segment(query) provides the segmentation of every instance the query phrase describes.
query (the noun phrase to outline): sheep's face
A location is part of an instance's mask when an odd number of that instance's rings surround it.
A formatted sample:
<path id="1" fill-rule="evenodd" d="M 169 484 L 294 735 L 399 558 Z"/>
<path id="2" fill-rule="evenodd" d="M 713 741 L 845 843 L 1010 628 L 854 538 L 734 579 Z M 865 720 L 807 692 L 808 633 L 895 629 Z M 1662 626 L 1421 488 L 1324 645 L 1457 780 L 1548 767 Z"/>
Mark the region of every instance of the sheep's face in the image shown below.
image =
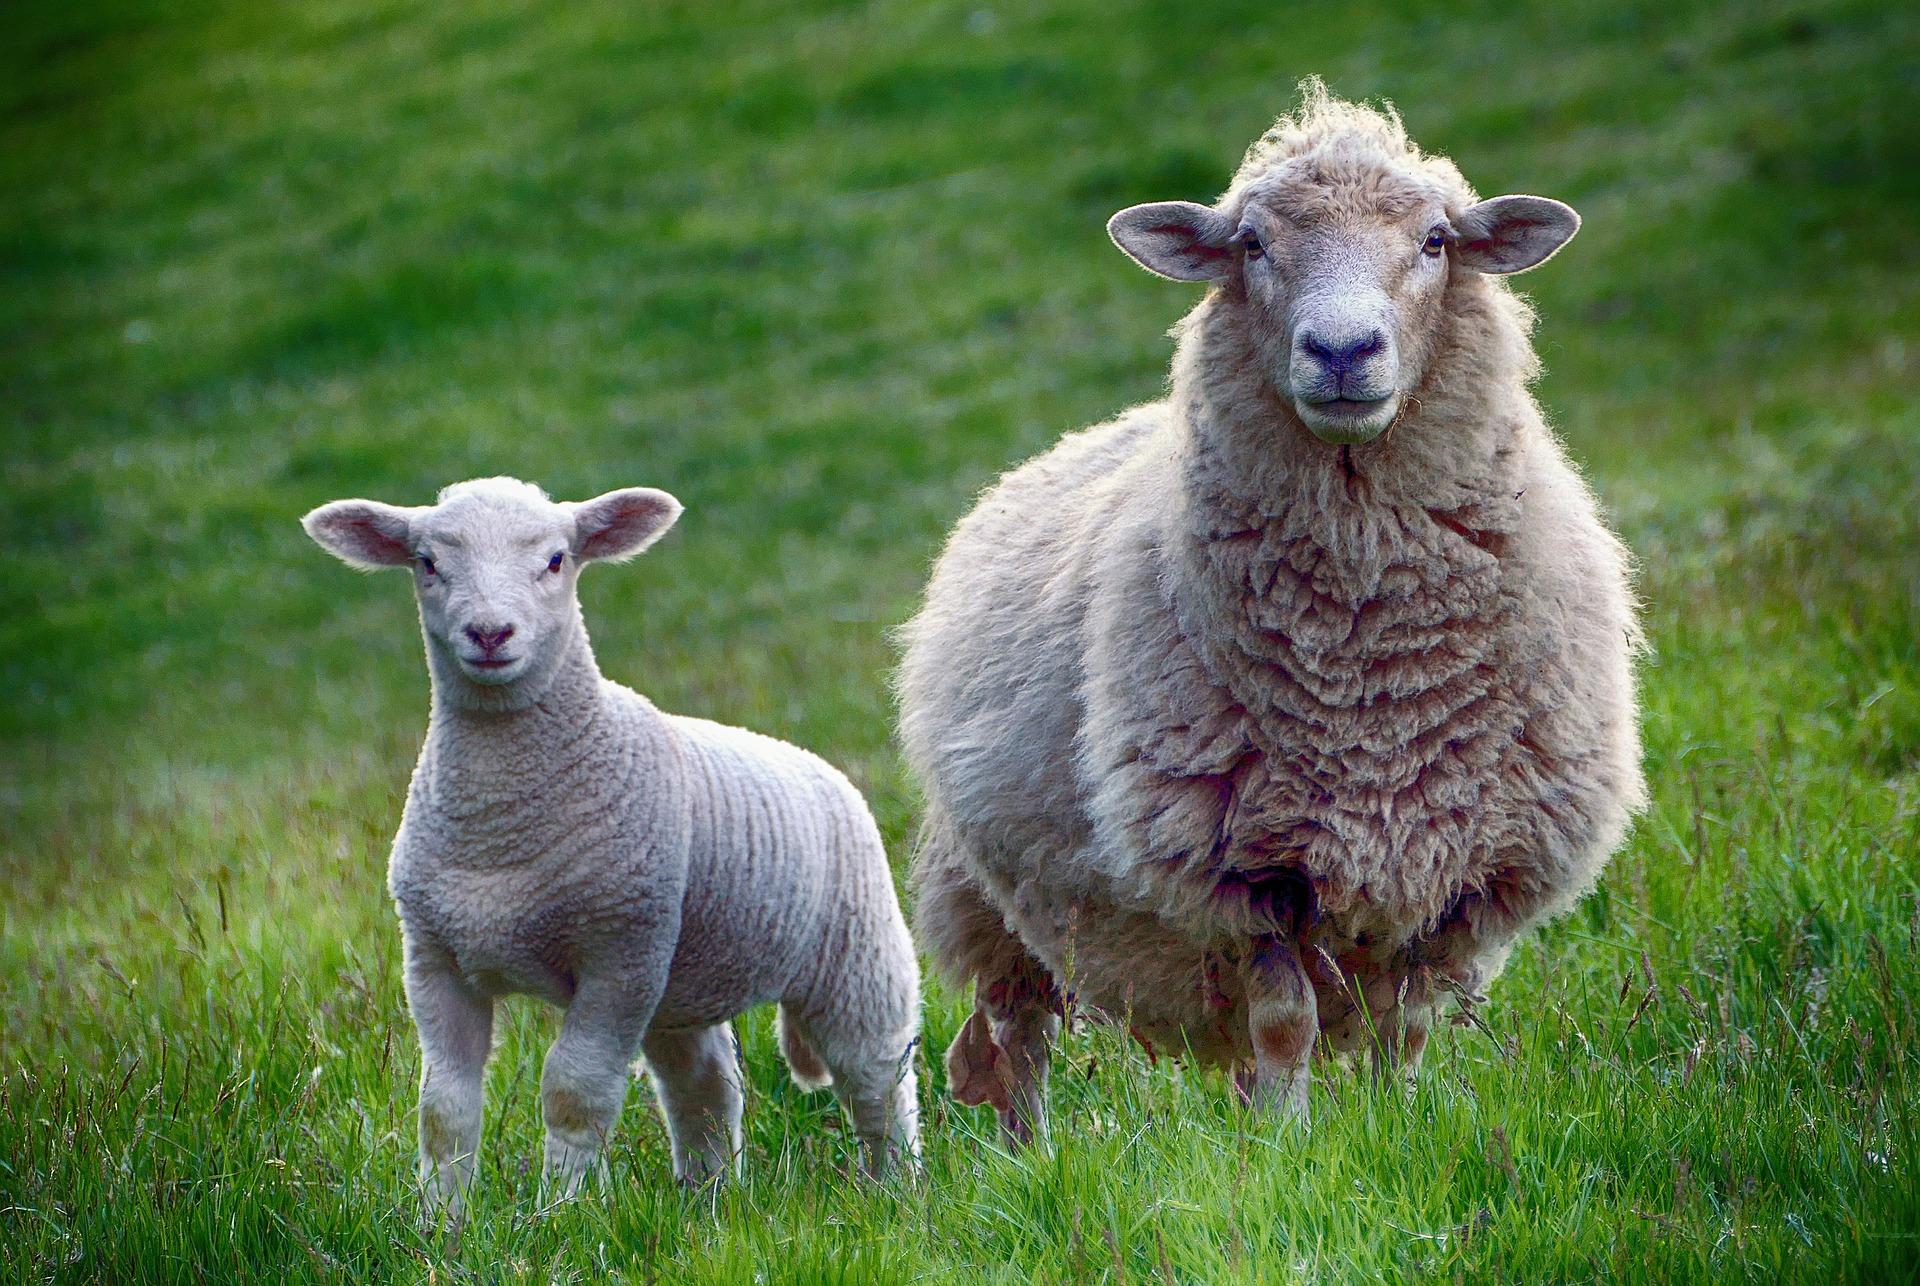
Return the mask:
<path id="1" fill-rule="evenodd" d="M 1366 443 L 1386 431 L 1425 375 L 1443 332 L 1448 285 L 1455 273 L 1516 273 L 1544 261 L 1578 230 L 1578 216 L 1560 201 L 1514 195 L 1468 205 L 1440 174 L 1375 161 L 1332 163 L 1316 156 L 1290 159 L 1237 189 L 1216 208 L 1179 201 L 1123 209 L 1108 224 L 1113 240 L 1140 264 L 1165 277 L 1217 283 L 1217 317 L 1233 328 L 1240 354 L 1294 411 L 1302 424 L 1323 441 L 1340 444 Z"/>
<path id="2" fill-rule="evenodd" d="M 676 521 L 681 505 L 665 492 L 643 488 L 616 491 L 580 504 L 554 503 L 536 487 L 510 479 L 486 479 L 448 487 L 432 507 L 405 508 L 360 500 L 338 501 L 315 510 L 302 520 L 309 534 L 327 550 L 358 568 L 410 567 L 435 680 L 482 688 L 543 690 L 580 629 L 576 592 L 579 569 L 587 561 L 630 558 L 659 538 Z"/>

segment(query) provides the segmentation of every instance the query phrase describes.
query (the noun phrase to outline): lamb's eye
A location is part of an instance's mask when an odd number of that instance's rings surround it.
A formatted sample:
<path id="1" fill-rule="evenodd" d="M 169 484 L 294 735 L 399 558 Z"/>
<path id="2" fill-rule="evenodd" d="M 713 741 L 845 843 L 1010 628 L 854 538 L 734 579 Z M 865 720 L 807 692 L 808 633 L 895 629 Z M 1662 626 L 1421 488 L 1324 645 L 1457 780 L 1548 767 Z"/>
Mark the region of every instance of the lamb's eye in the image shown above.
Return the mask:
<path id="1" fill-rule="evenodd" d="M 1257 260 L 1263 257 L 1265 253 L 1265 249 L 1256 231 L 1250 227 L 1243 227 L 1239 232 L 1237 237 L 1243 248 L 1247 260 Z"/>
<path id="2" fill-rule="evenodd" d="M 564 552 L 556 552 L 551 557 L 547 565 L 547 571 L 551 573 L 557 573 L 561 570 L 564 560 Z"/>
<path id="3" fill-rule="evenodd" d="M 1444 229 L 1436 228 L 1429 232 L 1422 247 L 1422 252 L 1429 257 L 1437 257 L 1445 250 L 1447 239 Z"/>
<path id="4" fill-rule="evenodd" d="M 419 566 L 426 575 L 431 576 L 436 573 L 436 565 L 430 557 L 423 553 L 417 556 Z"/>

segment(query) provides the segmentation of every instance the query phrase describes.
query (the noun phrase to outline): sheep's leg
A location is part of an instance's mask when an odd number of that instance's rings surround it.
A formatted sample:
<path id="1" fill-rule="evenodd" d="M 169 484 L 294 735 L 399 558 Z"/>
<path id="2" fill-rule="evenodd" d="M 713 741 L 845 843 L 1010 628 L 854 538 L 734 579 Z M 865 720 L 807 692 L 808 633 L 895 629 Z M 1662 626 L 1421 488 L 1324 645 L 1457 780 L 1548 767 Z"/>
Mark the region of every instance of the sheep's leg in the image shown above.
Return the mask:
<path id="1" fill-rule="evenodd" d="M 1007 929 L 1004 918 L 970 880 L 953 846 L 928 843 L 914 872 L 919 897 L 914 920 L 921 938 L 953 978 L 975 978 L 975 1009 L 946 1052 L 945 1063 L 951 1097 L 965 1105 L 991 1104 L 998 1114 L 1004 1138 L 1015 1147 L 1046 1136 L 1044 1096 L 1051 1050 L 1063 1009 L 1059 989 L 1049 973 Z"/>
<path id="2" fill-rule="evenodd" d="M 593 977 L 582 980 L 567 1010 L 560 1034 L 550 1049 L 543 1068 L 542 1101 L 546 1131 L 542 1185 L 556 1200 L 572 1197 L 601 1158 L 602 1149 L 623 1105 L 630 1071 L 657 1002 L 658 987 L 646 987 L 627 980 Z"/>
<path id="3" fill-rule="evenodd" d="M 697 1187 L 738 1175 L 742 1148 L 741 1123 L 743 1104 L 742 1074 L 730 1024 L 724 1022 L 701 1028 L 671 1032 L 651 1031 L 645 1038 L 643 1047 L 670 1137 L 675 1178 L 685 1186 Z"/>
<path id="4" fill-rule="evenodd" d="M 1372 1062 L 1377 1081 L 1399 1080 L 1409 1091 L 1413 1087 L 1429 1035 L 1432 1017 L 1431 973 L 1424 965 L 1413 965 L 1384 972 L 1363 989 L 1373 1021 Z"/>
<path id="5" fill-rule="evenodd" d="M 1289 1119 L 1307 1120 L 1309 1104 L 1310 1062 L 1318 1030 L 1315 994 L 1296 943 L 1270 936 L 1256 942 L 1243 970 L 1248 1000 L 1248 1021 L 1254 1060 L 1251 1082 L 1242 1084 L 1254 1105 Z"/>
<path id="6" fill-rule="evenodd" d="M 419 1179 L 430 1222 L 457 1229 L 463 1217 L 465 1193 L 474 1169 L 482 1128 L 485 1065 L 491 1048 L 493 1005 L 491 999 L 471 988 L 444 953 L 419 945 L 409 936 L 405 941 L 404 986 L 423 1052 L 418 1112 Z"/>
<path id="7" fill-rule="evenodd" d="M 1044 967 L 1023 953 L 1002 977 L 976 980 L 976 1009 L 947 1053 L 947 1066 L 956 1099 L 964 1103 L 991 1102 L 997 1111 L 1005 1140 L 1014 1147 L 1047 1140 L 1046 1092 L 1052 1048 L 1061 1026 L 1062 1003 L 1059 988 Z"/>

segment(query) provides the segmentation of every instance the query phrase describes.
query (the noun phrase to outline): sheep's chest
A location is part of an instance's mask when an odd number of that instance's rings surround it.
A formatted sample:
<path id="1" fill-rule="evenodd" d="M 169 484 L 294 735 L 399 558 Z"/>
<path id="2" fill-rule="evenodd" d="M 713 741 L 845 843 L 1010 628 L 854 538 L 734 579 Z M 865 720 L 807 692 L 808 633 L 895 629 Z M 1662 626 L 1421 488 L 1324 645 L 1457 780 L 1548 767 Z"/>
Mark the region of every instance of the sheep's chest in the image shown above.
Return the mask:
<path id="1" fill-rule="evenodd" d="M 1204 545 L 1175 604 L 1177 646 L 1192 652 L 1183 682 L 1160 683 L 1141 722 L 1132 803 L 1141 854 L 1190 890 L 1195 919 L 1233 935 L 1326 920 L 1344 937 L 1405 936 L 1440 916 L 1465 888 L 1489 880 L 1504 856 L 1522 848 L 1551 785 L 1530 761 L 1529 725 L 1554 699 L 1552 685 L 1538 682 L 1544 659 L 1519 625 L 1529 605 L 1502 565 L 1502 537 L 1424 511 L 1376 530 L 1342 530 L 1338 548 L 1321 533 L 1268 526 L 1243 539 Z M 1182 737 L 1213 723 L 1206 755 L 1182 757 Z M 1184 834 L 1163 824 L 1168 815 L 1185 819 Z"/>

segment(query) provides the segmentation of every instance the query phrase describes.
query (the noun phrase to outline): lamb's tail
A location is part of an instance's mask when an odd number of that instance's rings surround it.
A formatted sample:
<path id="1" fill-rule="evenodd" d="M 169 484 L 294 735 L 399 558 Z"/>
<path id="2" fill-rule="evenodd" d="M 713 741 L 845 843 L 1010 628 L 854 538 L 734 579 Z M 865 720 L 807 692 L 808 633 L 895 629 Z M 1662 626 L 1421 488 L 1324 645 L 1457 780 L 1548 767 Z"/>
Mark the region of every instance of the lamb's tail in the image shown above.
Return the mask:
<path id="1" fill-rule="evenodd" d="M 824 1088 L 832 1084 L 832 1076 L 819 1055 L 801 1034 L 782 1005 L 777 1009 L 776 1028 L 778 1041 L 794 1082 L 802 1090 L 811 1091 Z"/>

